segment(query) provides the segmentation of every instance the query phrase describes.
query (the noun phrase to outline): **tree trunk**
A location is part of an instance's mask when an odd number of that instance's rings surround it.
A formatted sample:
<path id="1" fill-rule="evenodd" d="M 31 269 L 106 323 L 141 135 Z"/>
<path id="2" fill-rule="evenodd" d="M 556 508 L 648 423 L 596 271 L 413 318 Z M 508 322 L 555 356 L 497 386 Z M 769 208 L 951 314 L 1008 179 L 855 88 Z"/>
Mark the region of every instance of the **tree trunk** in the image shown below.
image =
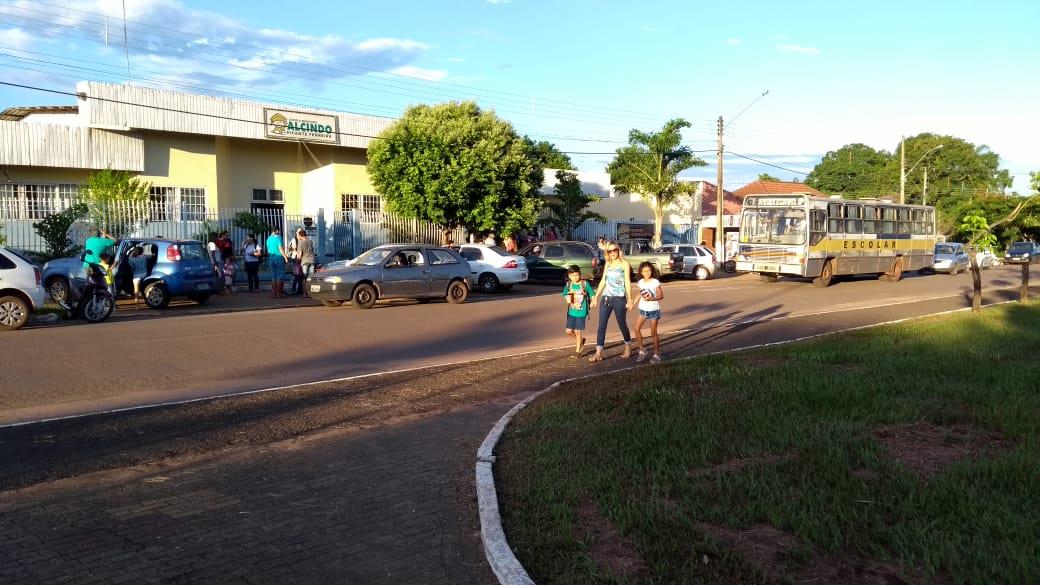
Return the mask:
<path id="1" fill-rule="evenodd" d="M 1020 295 L 1020 301 L 1024 302 L 1028 300 L 1029 295 L 1028 291 L 1029 287 L 1029 269 L 1030 267 L 1028 261 L 1022 264 L 1022 273 Z"/>
<path id="2" fill-rule="evenodd" d="M 972 303 L 972 312 L 980 312 L 982 304 L 982 294 L 981 271 L 977 261 L 977 253 L 973 250 L 970 254 L 970 268 L 973 282 Z"/>
<path id="3" fill-rule="evenodd" d="M 654 208 L 654 219 L 655 223 L 654 234 L 652 245 L 654 249 L 660 248 L 663 244 L 662 239 L 663 226 L 664 208 L 658 203 Z"/>

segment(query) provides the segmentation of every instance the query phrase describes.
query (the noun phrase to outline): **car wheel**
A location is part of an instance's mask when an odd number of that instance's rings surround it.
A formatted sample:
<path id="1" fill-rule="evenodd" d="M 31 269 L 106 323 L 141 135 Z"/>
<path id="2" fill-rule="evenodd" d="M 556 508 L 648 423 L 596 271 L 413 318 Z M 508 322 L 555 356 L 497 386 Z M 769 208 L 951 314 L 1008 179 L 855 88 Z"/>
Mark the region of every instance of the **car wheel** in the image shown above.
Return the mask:
<path id="1" fill-rule="evenodd" d="M 723 263 L 723 270 L 727 273 L 732 273 L 736 272 L 736 262 L 732 260 L 728 260 Z"/>
<path id="2" fill-rule="evenodd" d="M 455 281 L 448 285 L 446 298 L 449 303 L 456 304 L 463 304 L 467 299 L 469 290 L 465 283 L 461 281 Z"/>
<path id="3" fill-rule="evenodd" d="M 28 305 L 24 300 L 19 297 L 13 296 L 0 297 L 0 330 L 5 331 L 10 331 L 19 329 L 25 325 L 28 321 L 31 313 Z"/>
<path id="4" fill-rule="evenodd" d="M 893 263 L 892 267 L 889 272 L 882 275 L 883 279 L 889 282 L 897 282 L 901 280 L 903 275 L 903 258 L 897 258 Z"/>
<path id="5" fill-rule="evenodd" d="M 492 273 L 482 273 L 478 279 L 478 285 L 482 293 L 489 294 L 497 292 L 500 288 L 500 282 L 496 275 Z"/>
<path id="6" fill-rule="evenodd" d="M 322 305 L 326 307 L 332 308 L 341 307 L 344 301 L 336 300 L 321 300 Z"/>
<path id="7" fill-rule="evenodd" d="M 199 304 L 204 304 L 210 299 L 211 295 L 207 294 L 200 295 L 188 295 L 188 299 Z"/>
<path id="8" fill-rule="evenodd" d="M 167 307 L 171 300 L 169 292 L 166 286 L 160 282 L 152 282 L 145 286 L 143 293 L 145 302 L 151 309 L 162 309 Z"/>
<path id="9" fill-rule="evenodd" d="M 694 268 L 693 273 L 693 278 L 696 280 L 707 280 L 711 277 L 710 273 L 706 267 L 698 265 Z"/>
<path id="10" fill-rule="evenodd" d="M 356 286 L 352 298 L 352 304 L 356 307 L 362 309 L 370 309 L 376 302 L 378 297 L 376 289 L 370 284 L 363 283 Z"/>
<path id="11" fill-rule="evenodd" d="M 49 296 L 57 303 L 68 302 L 70 288 L 69 281 L 63 277 L 55 277 L 50 280 L 47 288 Z"/>

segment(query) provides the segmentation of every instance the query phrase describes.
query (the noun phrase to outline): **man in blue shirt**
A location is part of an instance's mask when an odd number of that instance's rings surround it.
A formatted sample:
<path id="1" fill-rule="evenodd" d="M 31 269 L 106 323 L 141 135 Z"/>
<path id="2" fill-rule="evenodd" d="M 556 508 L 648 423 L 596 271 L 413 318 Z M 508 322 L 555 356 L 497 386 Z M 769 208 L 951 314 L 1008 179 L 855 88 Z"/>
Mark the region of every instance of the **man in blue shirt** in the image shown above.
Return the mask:
<path id="1" fill-rule="evenodd" d="M 267 239 L 265 247 L 269 258 L 269 263 L 272 279 L 272 298 L 282 298 L 284 282 L 282 281 L 285 271 L 287 257 L 282 239 L 280 233 L 280 229 L 274 228 Z"/>
<path id="2" fill-rule="evenodd" d="M 100 264 L 102 254 L 113 254 L 113 250 L 115 238 L 108 233 L 107 230 L 101 229 L 96 231 L 94 236 L 87 238 L 84 245 L 84 253 L 83 257 L 84 269 L 90 264 Z"/>

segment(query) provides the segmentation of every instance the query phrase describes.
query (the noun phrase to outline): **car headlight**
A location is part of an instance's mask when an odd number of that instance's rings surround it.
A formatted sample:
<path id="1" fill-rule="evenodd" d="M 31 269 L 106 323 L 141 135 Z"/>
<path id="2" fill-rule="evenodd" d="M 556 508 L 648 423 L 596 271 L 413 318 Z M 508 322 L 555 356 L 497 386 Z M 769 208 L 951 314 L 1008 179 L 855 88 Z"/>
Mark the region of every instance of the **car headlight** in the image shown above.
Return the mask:
<path id="1" fill-rule="evenodd" d="M 342 283 L 342 277 L 338 276 L 332 276 L 325 278 L 325 281 L 329 283 L 336 284 Z"/>

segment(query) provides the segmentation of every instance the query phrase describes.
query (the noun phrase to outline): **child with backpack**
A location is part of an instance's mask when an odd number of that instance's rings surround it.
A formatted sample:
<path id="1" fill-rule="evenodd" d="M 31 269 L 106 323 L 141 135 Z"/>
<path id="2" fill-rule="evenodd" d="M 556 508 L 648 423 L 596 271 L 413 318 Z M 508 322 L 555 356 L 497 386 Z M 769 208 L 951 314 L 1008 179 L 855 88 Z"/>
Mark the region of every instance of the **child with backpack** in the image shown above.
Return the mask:
<path id="1" fill-rule="evenodd" d="M 572 357 L 577 358 L 581 357 L 585 340 L 584 334 L 585 324 L 589 311 L 589 303 L 594 293 L 587 281 L 582 280 L 581 270 L 577 265 L 573 265 L 568 268 L 568 280 L 561 294 L 568 306 L 565 329 L 567 335 L 575 338 L 575 351 Z"/>

